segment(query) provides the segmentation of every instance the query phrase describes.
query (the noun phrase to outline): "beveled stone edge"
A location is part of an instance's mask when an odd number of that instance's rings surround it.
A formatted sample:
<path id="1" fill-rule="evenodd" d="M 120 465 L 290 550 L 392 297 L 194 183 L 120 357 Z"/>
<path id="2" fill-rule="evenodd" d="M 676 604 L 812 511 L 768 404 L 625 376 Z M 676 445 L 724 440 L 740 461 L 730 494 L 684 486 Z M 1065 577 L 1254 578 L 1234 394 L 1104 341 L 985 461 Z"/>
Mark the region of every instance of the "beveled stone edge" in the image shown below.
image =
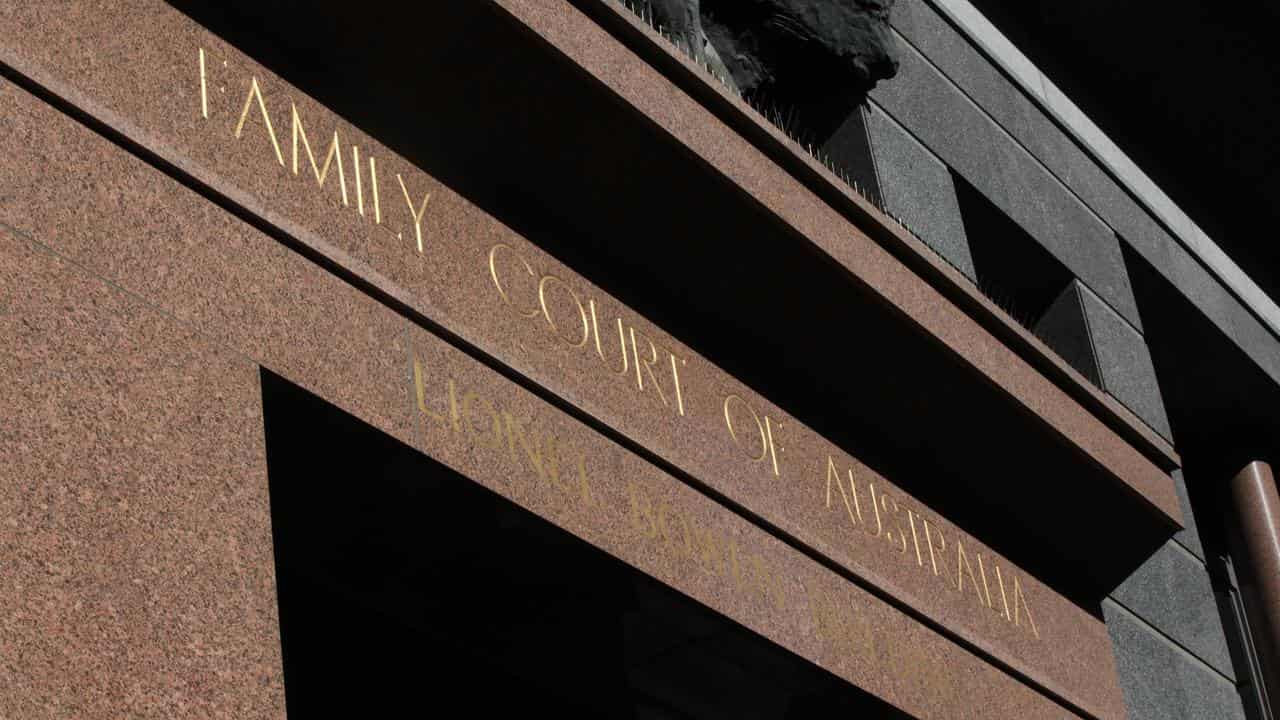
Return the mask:
<path id="1" fill-rule="evenodd" d="M 97 102 L 74 91 L 65 93 L 72 101 L 41 88 L 38 94 L 57 107 L 178 180 L 230 213 L 371 294 L 453 344 L 468 347 L 491 359 L 489 365 L 522 384 L 534 382 L 506 367 L 506 361 L 495 358 L 424 315 L 417 299 L 364 262 L 355 260 L 313 232 L 238 189 L 237 185 L 204 165 L 194 163 L 180 145 L 175 146 L 162 137 L 97 106 Z M 883 591 L 882 597 L 911 616 L 985 657 L 1066 704 L 1078 707 L 1054 680 L 1047 680 L 1029 664 L 1023 672 L 1017 671 L 979 635 L 973 635 L 945 626 L 914 606 Z M 787 538 L 788 543 L 807 552 L 811 549 L 805 540 L 778 531 L 770 524 L 762 523 L 753 511 L 743 513 L 758 525 L 772 528 L 775 534 Z M 847 571 L 841 566 L 840 574 L 865 588 L 880 588 Z M 620 437 L 610 428 L 591 422 L 591 426 L 604 430 L 609 437 Z M 653 462 L 659 458 L 651 453 L 641 451 L 641 456 Z M 583 417 L 571 407 L 561 405 L 575 416 Z M 676 476 L 688 478 L 688 472 L 674 472 Z M 739 502 L 729 502 L 734 508 L 743 508 Z M 655 462 L 662 468 L 669 463 Z M 702 488 L 702 483 L 689 483 Z"/>
<path id="2" fill-rule="evenodd" d="M 621 0 L 569 0 L 580 10 L 716 116 L 903 263 L 1081 405 L 1165 472 L 1180 468 L 1182 460 L 1173 446 L 1130 410 L 1090 382 L 1048 346 L 982 293 L 974 282 L 937 255 L 929 247 L 843 181 L 739 97 L 622 6 Z"/>
<path id="3" fill-rule="evenodd" d="M 771 210 L 783 224 L 808 241 L 854 280 L 867 286 L 872 296 L 958 359 L 974 367 L 978 380 L 990 383 L 1056 437 L 1146 507 L 1172 535 L 1183 524 L 1170 475 L 1138 447 L 1130 443 L 1016 353 L 956 305 L 949 303 L 956 316 L 970 322 L 949 339 L 928 326 L 937 319 L 918 317 L 899 302 L 912 294 L 904 291 L 896 301 L 866 279 L 836 252 L 837 246 L 800 228 L 815 225 L 796 210 L 772 209 L 775 204 L 805 203 L 807 198 L 815 198 L 822 209 L 843 220 L 849 220 L 801 183 L 794 188 L 771 189 L 767 197 L 746 189 L 747 195 Z M 770 160 L 774 159 L 713 114 L 705 122 L 679 127 L 673 109 L 635 98 L 646 94 L 665 99 L 679 94 L 690 100 L 678 109 L 708 109 L 584 13 L 577 4 L 592 3 L 593 8 L 606 0 L 488 0 L 513 23 L 560 54 L 592 80 L 603 85 L 695 155 L 722 173 L 734 172 L 733 163 L 708 154 L 707 146 L 696 136 L 697 128 L 724 129 L 743 141 L 744 146 Z M 994 343 L 998 352 L 1009 352 L 1010 367 L 989 358 L 985 365 L 952 345 L 970 340 L 977 346 Z M 738 103 L 735 113 L 745 118 L 746 109 L 741 102 L 699 79 L 692 92 L 719 96 L 718 102 Z M 640 21 L 606 8 L 607 14 L 645 36 L 642 41 L 653 45 L 657 41 Z M 696 66 L 677 54 L 665 51 L 657 55 L 686 72 L 697 72 Z M 750 121 L 739 125 L 781 140 L 779 132 L 766 123 Z M 817 174 L 824 171 L 818 163 L 785 151 L 796 163 Z M 1021 393 L 1014 387 L 1023 379 L 1042 383 L 1043 391 Z M 827 182 L 825 186 L 868 213 L 869 206 Z M 869 244 L 911 274 L 910 268 L 873 240 Z M 1050 407 L 1063 400 L 1069 405 L 1060 413 L 1045 415 L 1035 406 Z M 915 286 L 946 300 L 945 294 L 924 281 Z M 750 166 L 741 155 L 728 155 L 740 166 Z M 571 29 L 554 24 L 568 19 L 575 23 Z M 869 239 L 852 220 L 848 227 Z M 906 236 L 893 233 L 900 242 L 907 242 Z M 779 175 L 788 175 L 781 166 L 775 167 Z M 1072 422 L 1085 423 L 1085 427 L 1070 427 Z"/>
<path id="4" fill-rule="evenodd" d="M 967 0 L 927 0 L 931 5 L 944 16 L 978 49 L 990 58 L 995 66 L 1012 79 L 1014 85 L 1060 125 L 1086 151 L 1102 170 L 1114 178 L 1159 223 L 1187 250 L 1276 337 L 1280 339 L 1280 307 L 1122 150 L 1068 97 Z"/>
<path id="5" fill-rule="evenodd" d="M 262 234 L 282 244 L 446 344 L 543 401 L 585 427 L 670 476 L 849 583 L 1050 700 L 1086 718 L 1104 717 L 1071 698 L 1072 692 L 1030 666 L 1004 658 L 989 643 L 966 630 L 951 627 L 823 553 L 804 540 L 783 529 L 639 443 L 620 430 L 510 366 L 506 361 L 445 327 L 424 313 L 409 293 L 365 263 L 350 257 L 312 232 L 265 208 L 246 194 L 227 190 L 236 186 L 204 166 L 188 167 L 181 152 L 55 79 L 38 72 L 27 75 L 9 65 L 0 44 L 0 82 L 8 81 L 64 115 Z M 252 360 L 239 348 L 228 348 L 238 355 Z M 57 250 L 32 239 L 60 257 Z M 24 237 L 22 229 L 5 227 Z M 127 294 L 146 300 L 126 289 Z"/>
<path id="6" fill-rule="evenodd" d="M 33 95 L 37 99 L 135 159 L 271 240 L 282 244 L 318 269 L 353 287 L 408 323 L 396 337 L 405 337 L 411 329 L 426 334 L 541 401 L 601 438 L 690 488 L 694 492 L 837 577 L 873 597 L 933 634 L 965 651 L 1043 698 L 1085 718 L 1103 717 L 1071 700 L 1056 682 L 1012 665 L 985 646 L 935 619 L 817 551 L 803 541 L 773 525 L 625 435 L 474 344 L 462 338 L 360 277 L 357 273 L 334 262 L 280 228 L 246 210 L 234 207 L 234 200 L 112 128 L 82 111 L 68 114 L 69 102 L 43 91 Z M 77 260 L 20 229 L 0 222 L 0 230 L 63 260 L 95 280 L 114 286 L 117 291 L 203 338 L 203 342 L 256 366 L 279 372 L 245 350 L 207 337 L 205 329 L 176 317 L 130 287 L 117 285 L 114 279 L 82 266 Z M 383 432 L 393 432 L 339 404 L 339 408 Z M 32 92 L 30 86 L 14 83 L 22 92 Z M 0 83 L 9 79 L 0 64 Z M 330 403 L 334 401 L 304 387 Z M 735 619 L 756 634 L 765 635 Z"/>
<path id="7" fill-rule="evenodd" d="M 191 165 L 177 149 L 169 148 L 166 142 L 105 108 L 37 67 L 30 67 L 22 56 L 0 48 L 0 72 L 5 72 L 6 63 L 17 71 L 8 70 L 6 74 L 18 76 L 15 80 L 29 77 L 37 87 L 55 98 L 66 98 L 72 107 L 64 111 L 76 115 L 96 118 L 135 147 L 134 152 L 178 169 L 183 173 L 213 187 L 231 187 L 225 193 L 239 208 L 226 207 L 237 215 L 255 214 L 268 222 L 313 246 L 313 250 L 326 257 L 323 262 L 334 265 L 341 264 L 354 268 L 365 283 L 378 287 L 401 303 L 413 305 L 412 299 L 373 268 L 351 258 L 344 252 L 298 227 L 290 220 L 230 185 L 215 172 Z M 978 377 L 994 383 L 1009 398 L 1043 423 L 1052 435 L 1080 453 L 1082 457 L 1104 471 L 1105 475 L 1140 499 L 1141 504 L 1153 510 L 1173 533 L 1181 524 L 1181 512 L 1174 494 L 1172 481 L 1165 472 L 1151 473 L 1139 466 L 1125 465 L 1134 461 L 1147 464 L 1152 472 L 1158 469 L 1142 452 L 1131 445 L 1121 442 L 1101 424 L 1093 426 L 1105 432 L 1096 434 L 1079 427 L 1071 431 L 1060 425 L 1062 421 L 1049 418 L 1028 405 L 1029 400 L 1038 400 L 1045 406 L 1046 395 L 1021 395 L 1010 388 L 1016 375 L 1004 376 L 1005 382 L 997 381 L 990 368 L 976 369 Z M 814 245 L 856 280 L 859 276 L 817 241 L 811 239 Z M 500 14 L 513 15 L 512 0 L 489 0 Z M 932 335 L 941 341 L 942 349 L 965 362 L 971 362 L 952 343 Z M 1007 349 L 996 336 L 988 334 L 978 323 L 978 334 L 969 333 L 977 342 L 985 342 L 983 335 Z M 1078 407 L 1075 420 L 1088 424 L 1098 420 L 1083 407 Z M 508 18 L 550 45 L 551 41 L 517 17 Z M 1024 373 L 1022 377 L 1045 379 L 1032 364 L 1023 362 L 1030 375 Z M 937 332 L 921 325 L 907 312 L 902 315 L 925 333 Z M 561 9 L 580 16 L 579 11 L 564 0 L 558 0 Z M 567 50 L 551 44 L 571 62 L 576 62 Z M 601 30 L 597 38 L 616 42 Z M 595 76 L 590 69 L 578 62 L 579 67 Z M 857 204 L 857 200 L 844 193 L 845 199 Z M 817 163 L 809 162 L 810 169 L 816 171 Z M 969 317 L 958 306 L 960 317 Z M 932 292 L 937 292 L 931 285 L 925 284 Z M 905 234 L 897 239 L 907 242 Z M 786 222 L 793 225 L 787 218 L 780 216 Z M 1064 392 L 1069 402 L 1072 397 Z M 867 205 L 863 210 L 871 212 Z M 1050 381 L 1049 386 L 1058 389 Z M 536 9 L 545 10 L 547 5 Z"/>

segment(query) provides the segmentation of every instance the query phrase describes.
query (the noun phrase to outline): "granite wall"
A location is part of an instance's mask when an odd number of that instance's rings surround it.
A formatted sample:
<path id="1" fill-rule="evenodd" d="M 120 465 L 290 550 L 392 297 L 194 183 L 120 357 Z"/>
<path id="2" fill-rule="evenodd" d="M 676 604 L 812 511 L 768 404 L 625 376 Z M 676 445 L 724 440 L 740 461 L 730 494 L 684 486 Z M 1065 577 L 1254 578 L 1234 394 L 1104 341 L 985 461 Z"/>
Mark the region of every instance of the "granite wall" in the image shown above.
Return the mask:
<path id="1" fill-rule="evenodd" d="M 891 21 L 902 48 L 899 77 L 874 89 L 864 117 L 879 190 L 889 211 L 901 215 L 923 240 L 978 284 L 983 270 L 971 249 L 972 221 L 966 238 L 966 208 L 955 200 L 958 177 L 978 191 L 1022 232 L 1008 234 L 1007 242 L 1033 242 L 1068 270 L 1070 279 L 1043 314 L 1026 319 L 1051 347 L 1170 443 L 1177 428 L 1171 427 L 1121 245 L 1129 246 L 1172 282 L 1274 376 L 1280 346 L 1186 254 L 1152 215 L 1139 205 L 1047 113 L 928 0 L 900 0 Z M 1173 472 L 1189 524 L 1113 592 L 1103 607 L 1113 641 L 1132 718 L 1244 718 L 1244 714 L 1222 620 L 1181 472 Z"/>

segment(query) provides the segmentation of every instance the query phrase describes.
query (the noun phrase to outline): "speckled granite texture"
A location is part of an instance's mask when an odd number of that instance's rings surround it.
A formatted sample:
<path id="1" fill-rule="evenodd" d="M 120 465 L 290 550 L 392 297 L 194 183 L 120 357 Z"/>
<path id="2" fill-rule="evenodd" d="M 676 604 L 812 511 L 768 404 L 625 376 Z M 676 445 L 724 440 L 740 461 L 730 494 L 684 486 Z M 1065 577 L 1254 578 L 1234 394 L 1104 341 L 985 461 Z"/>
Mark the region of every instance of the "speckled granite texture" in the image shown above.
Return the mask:
<path id="1" fill-rule="evenodd" d="M 24 419 L 4 436 L 5 462 L 31 481 L 5 486 L 8 523 L 0 536 L 20 562 L 4 618 L 5 666 L 4 714 L 16 717 L 279 717 L 283 715 L 257 371 L 263 364 L 373 424 L 878 696 L 921 718 L 1077 717 L 1063 707 L 499 376 L 324 270 L 224 212 L 10 85 L 2 84 L 0 102 L 9 132 L 0 140 L 14 167 L 40 170 L 44 188 L 3 186 L 0 210 L 0 324 L 16 342 L 2 359 L 20 391 L 6 395 L 12 416 Z M 511 433 L 514 423 L 533 437 L 555 437 L 540 467 Z M 465 415 L 451 428 L 448 379 Z M 502 424 L 487 425 L 489 408 Z"/>
<path id="2" fill-rule="evenodd" d="M 4 468 L 0 492 L 0 718 L 284 718 L 284 707 L 257 365 L 207 341 L 152 306 L 0 226 L 0 334 L 4 339 L 0 362 L 5 391 L 0 394 L 0 467 Z"/>
<path id="3" fill-rule="evenodd" d="M 582 537 L 919 718 L 1077 717 L 863 592 L 685 485 L 581 426 L 542 401 L 417 328 L 410 335 L 410 362 L 416 362 L 414 402 L 420 397 L 421 434 L 414 443 L 433 457 Z M 554 438 L 554 464 L 546 454 L 535 461 L 521 440 L 512 437 Z M 451 398 L 472 406 L 454 417 Z"/>
<path id="4" fill-rule="evenodd" d="M 311 146 L 321 162 L 336 123 L 323 109 L 155 0 L 131 0 L 134 4 L 106 18 L 70 1 L 0 7 L 1 59 L 261 217 L 453 331 L 453 318 L 441 315 L 434 302 L 437 285 L 420 264 L 403 262 L 405 249 L 416 246 L 420 228 L 427 250 L 465 229 L 470 240 L 500 237 L 505 233 L 470 206 L 357 131 L 341 126 L 343 146 L 359 145 L 364 179 L 363 194 L 351 186 L 343 203 L 333 178 L 319 191 L 305 155 L 293 173 L 290 103 L 296 103 Z M 601 81 L 788 224 L 801 237 L 855 275 L 885 301 L 1029 412 L 1028 416 L 1062 438 L 1173 522 L 1181 516 L 1171 481 L 1151 461 L 815 195 L 567 4 L 544 1 L 495 3 Z M 82 62 L 85 57 L 128 57 L 128 74 L 106 63 Z M 381 187 L 382 222 L 371 222 L 372 187 Z M 414 221 L 425 193 L 432 194 L 421 224 Z M 354 185 L 356 162 L 346 154 L 348 185 Z M 371 155 L 377 158 L 379 182 L 365 164 Z M 203 86 L 196 52 L 205 49 Z M 471 337 L 458 333 L 484 347 L 489 339 Z M 147 16 L 145 26 L 129 19 Z"/>
<path id="5" fill-rule="evenodd" d="M 396 282 L 432 299 L 433 314 L 467 337 L 484 339 L 486 349 L 926 616 L 1099 717 L 1119 717 L 1119 694 L 1103 624 L 966 535 L 550 258 L 440 187 L 432 199 L 428 238 L 422 257 L 411 244 L 368 240 Z M 105 143 L 48 110 L 21 110 L 20 92 L 10 86 L 3 99 L 14 130 L 0 142 L 11 157 L 27 158 L 43 172 L 16 176 L 3 192 L 17 199 L 4 208 L 4 220 L 19 227 L 46 228 L 53 219 L 58 239 L 49 241 L 88 267 L 138 291 L 180 317 L 357 415 L 403 438 L 405 417 L 386 414 L 395 385 L 378 381 L 390 375 L 384 349 L 398 330 L 374 301 L 338 282 L 342 295 L 323 291 L 315 272 L 295 268 L 297 257 L 274 242 L 260 249 L 244 235 L 250 230 L 189 193 L 164 192 L 170 183 L 134 159 L 84 164 L 84 158 L 115 155 Z M 977 555 L 1020 579 L 1037 628 L 1010 620 L 989 577 L 984 605 Z M 851 494 L 877 486 L 889 535 L 871 537 L 871 506 L 856 514 L 827 485 L 830 457 Z M 728 404 L 740 431 L 745 423 L 756 433 L 735 444 L 725 427 L 723 399 L 732 396 L 744 401 Z M 967 588 L 957 587 L 955 544 L 963 537 L 970 571 Z M 617 321 L 631 345 L 628 371 L 616 374 L 606 366 L 621 367 Z M 772 423 L 766 430 L 773 446 L 766 463 L 752 413 Z M 272 172 L 272 148 L 265 135 L 252 158 Z M 272 191 L 314 201 L 288 178 Z M 636 354 L 663 348 L 659 364 L 637 366 Z M 84 227 L 70 219 L 82 213 L 101 217 L 106 226 Z M 72 189 L 83 183 L 95 188 L 89 209 Z M 561 321 L 555 333 L 542 315 L 539 288 L 550 317 Z M 599 349 L 574 334 L 594 327 Z M 932 558 L 923 522 L 927 518 L 939 558 Z M 681 392 L 678 398 L 670 368 L 675 355 Z M 329 197 L 315 201 L 332 215 Z"/>

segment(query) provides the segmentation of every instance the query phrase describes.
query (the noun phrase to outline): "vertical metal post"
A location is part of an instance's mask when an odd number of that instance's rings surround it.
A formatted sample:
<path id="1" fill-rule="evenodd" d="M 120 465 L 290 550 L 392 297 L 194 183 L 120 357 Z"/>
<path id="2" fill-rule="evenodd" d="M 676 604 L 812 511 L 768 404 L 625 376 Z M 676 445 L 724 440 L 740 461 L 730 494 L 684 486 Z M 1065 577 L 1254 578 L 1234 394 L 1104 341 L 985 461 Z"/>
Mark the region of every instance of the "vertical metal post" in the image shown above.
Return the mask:
<path id="1" fill-rule="evenodd" d="M 1230 490 L 1242 562 L 1237 567 L 1246 610 L 1263 667 L 1267 693 L 1273 703 L 1280 697 L 1280 495 L 1270 466 L 1266 462 L 1254 461 L 1238 472 L 1231 482 Z"/>

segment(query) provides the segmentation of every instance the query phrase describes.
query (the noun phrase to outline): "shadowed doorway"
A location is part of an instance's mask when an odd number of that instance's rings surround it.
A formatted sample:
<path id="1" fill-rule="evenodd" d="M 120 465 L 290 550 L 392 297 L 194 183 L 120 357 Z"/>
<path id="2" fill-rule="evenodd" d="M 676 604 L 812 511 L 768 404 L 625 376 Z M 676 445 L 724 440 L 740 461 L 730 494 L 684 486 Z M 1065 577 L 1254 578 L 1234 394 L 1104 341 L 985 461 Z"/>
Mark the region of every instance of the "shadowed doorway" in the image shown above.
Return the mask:
<path id="1" fill-rule="evenodd" d="M 829 713 L 862 718 L 907 717 L 863 692 L 267 371 L 262 371 L 266 434 L 287 707 L 291 719 L 446 715 L 648 719 L 807 718 Z"/>

